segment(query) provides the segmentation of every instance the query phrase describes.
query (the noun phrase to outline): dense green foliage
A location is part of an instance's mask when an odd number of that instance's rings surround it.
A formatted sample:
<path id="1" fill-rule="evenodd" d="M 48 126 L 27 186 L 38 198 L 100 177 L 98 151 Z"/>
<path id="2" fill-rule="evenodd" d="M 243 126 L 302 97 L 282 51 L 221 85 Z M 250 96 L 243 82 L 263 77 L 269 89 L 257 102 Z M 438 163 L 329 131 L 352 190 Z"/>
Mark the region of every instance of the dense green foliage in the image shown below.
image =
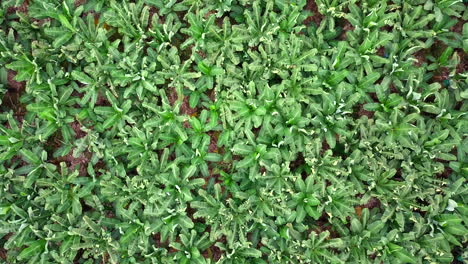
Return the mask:
<path id="1" fill-rule="evenodd" d="M 466 68 L 468 45 L 467 5 L 460 0 L 314 0 L 125 0 L 64 0 L 2 0 L 0 14 L 0 263 L 254 263 L 460 263 L 467 259 L 468 220 L 467 195 L 468 157 L 468 75 Z"/>

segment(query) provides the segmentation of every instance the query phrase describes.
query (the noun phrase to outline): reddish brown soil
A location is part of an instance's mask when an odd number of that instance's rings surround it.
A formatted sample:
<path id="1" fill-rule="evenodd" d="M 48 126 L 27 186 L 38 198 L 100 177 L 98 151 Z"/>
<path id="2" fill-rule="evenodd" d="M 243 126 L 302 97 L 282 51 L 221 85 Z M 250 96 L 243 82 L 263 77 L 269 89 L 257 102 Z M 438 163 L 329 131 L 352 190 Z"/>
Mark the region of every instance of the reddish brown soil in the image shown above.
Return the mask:
<path id="1" fill-rule="evenodd" d="M 453 170 L 449 167 L 445 167 L 444 171 L 441 173 L 437 175 L 436 174 L 436 178 L 448 179 L 451 174 L 452 174 Z"/>
<path id="2" fill-rule="evenodd" d="M 81 124 L 77 121 L 75 120 L 74 122 L 70 123 L 71 128 L 72 128 L 75 133 L 76 140 L 83 137 L 87 135 L 86 134 L 85 132 L 81 130 Z"/>
<path id="3" fill-rule="evenodd" d="M 7 259 L 7 250 L 3 248 L 0 248 L 0 259 L 4 260 L 5 262 Z"/>
<path id="4" fill-rule="evenodd" d="M 304 20 L 304 24 L 308 25 L 312 22 L 318 26 L 320 24 L 324 17 L 318 10 L 317 3 L 316 5 L 315 0 L 307 0 L 307 3 L 304 9 L 312 12 L 312 15 L 308 17 Z"/>
<path id="5" fill-rule="evenodd" d="M 372 209 L 375 208 L 379 208 L 381 207 L 381 203 L 380 200 L 374 197 L 373 197 L 365 204 L 361 206 L 364 208 Z"/>
<path id="6" fill-rule="evenodd" d="M 9 88 L 14 89 L 15 92 L 19 93 L 24 91 L 26 83 L 24 81 L 20 82 L 19 82 L 15 80 L 16 74 L 17 73 L 11 70 L 8 70 L 7 76 L 8 86 Z"/>
<path id="7" fill-rule="evenodd" d="M 106 166 L 105 163 L 101 160 L 100 160 L 94 165 L 94 169 L 96 173 L 96 175 L 101 175 L 101 172 L 98 171 L 107 167 Z"/>
<path id="8" fill-rule="evenodd" d="M 392 178 L 393 180 L 402 182 L 404 180 L 402 174 L 401 168 L 397 168 L 396 171 L 396 172 L 393 178 Z"/>
<path id="9" fill-rule="evenodd" d="M 448 164 L 450 162 L 442 159 L 436 158 L 434 159 L 433 160 L 433 161 L 438 162 L 445 164 Z"/>
<path id="10" fill-rule="evenodd" d="M 207 133 L 210 137 L 210 143 L 208 148 L 208 152 L 213 152 L 218 153 L 220 152 L 217 146 L 217 143 L 220 132 L 216 131 L 210 131 Z"/>
<path id="11" fill-rule="evenodd" d="M 175 87 L 171 87 L 167 95 L 168 100 L 172 107 L 173 105 L 174 107 L 174 105 L 178 98 L 177 92 Z"/>
<path id="12" fill-rule="evenodd" d="M 373 101 L 378 103 L 379 101 L 379 100 L 376 93 L 372 92 L 370 92 L 366 94 L 370 95 L 369 96 Z"/>
<path id="13" fill-rule="evenodd" d="M 110 254 L 106 253 L 102 256 L 102 259 L 101 264 L 105 264 L 109 263 L 108 259 L 109 261 L 109 255 Z"/>
<path id="14" fill-rule="evenodd" d="M 81 260 L 83 259 L 84 249 L 80 248 L 77 253 L 73 261 L 73 264 L 78 264 L 83 262 Z"/>
<path id="15" fill-rule="evenodd" d="M 381 201 L 374 197 L 372 197 L 366 204 L 362 205 L 355 206 L 355 211 L 357 216 L 358 214 L 358 217 L 361 217 L 362 211 L 364 208 L 368 208 L 370 210 L 374 208 L 381 208 Z"/>
<path id="16" fill-rule="evenodd" d="M 9 237 L 10 238 L 16 233 L 11 232 L 9 233 L 7 233 L 7 234 L 3 236 L 3 239 L 7 241 L 8 239 L 9 241 Z"/>
<path id="17" fill-rule="evenodd" d="M 462 34 L 463 28 L 465 21 L 461 19 L 459 19 L 458 23 L 453 26 L 450 28 L 450 32 L 455 32 L 459 34 Z"/>
<path id="18" fill-rule="evenodd" d="M 25 0 L 20 6 L 15 6 L 7 8 L 7 14 L 13 14 L 17 12 L 23 13 L 27 13 L 29 5 L 29 0 Z"/>
<path id="19" fill-rule="evenodd" d="M 341 33 L 339 37 L 340 40 L 346 40 L 347 38 L 347 32 L 355 30 L 351 23 L 350 24 L 347 20 L 343 19 L 343 28 Z"/>
<path id="20" fill-rule="evenodd" d="M 87 171 L 87 167 L 92 155 L 90 152 L 86 151 L 83 153 L 78 157 L 77 158 L 73 157 L 73 151 L 70 151 L 70 153 L 62 157 L 58 157 L 51 162 L 57 165 L 61 163 L 59 162 L 65 162 L 69 170 L 74 171 L 79 165 L 79 176 L 86 176 L 88 175 Z"/>
<path id="21" fill-rule="evenodd" d="M 6 261 L 7 259 L 7 253 L 8 251 L 4 248 L 1 246 L 0 247 L 0 259 L 2 259 Z M 13 236 L 14 233 L 11 233 L 11 232 L 7 234 L 2 237 L 1 236 L 2 240 L 8 241 L 11 236 Z"/>
<path id="22" fill-rule="evenodd" d="M 328 239 L 333 238 L 338 238 L 339 236 L 339 234 L 334 230 L 333 230 L 332 226 L 329 222 L 329 218 L 327 214 L 324 212 L 323 212 L 321 217 L 315 222 L 316 228 L 312 229 L 311 231 L 317 233 L 315 234 L 319 234 L 322 232 L 329 231 L 330 235 L 328 238 Z"/>
<path id="23" fill-rule="evenodd" d="M 161 241 L 161 236 L 159 232 L 154 235 L 153 234 L 153 238 L 155 242 L 155 244 L 157 248 L 166 248 L 168 246 L 168 242 L 166 241 Z"/>
<path id="24" fill-rule="evenodd" d="M 149 9 L 149 19 L 148 28 L 152 28 L 153 24 L 151 23 L 153 23 L 153 19 L 154 15 L 158 15 L 158 11 L 159 11 L 156 7 L 152 6 L 150 6 Z M 160 23 L 163 21 L 159 21 Z"/>
<path id="25" fill-rule="evenodd" d="M 381 30 L 389 32 L 392 32 L 394 28 L 395 27 L 393 27 L 389 25 L 384 25 L 381 29 Z"/>
<path id="26" fill-rule="evenodd" d="M 76 8 L 77 6 L 78 8 L 78 6 L 86 4 L 87 0 L 75 0 L 74 4 Z"/>
<path id="27" fill-rule="evenodd" d="M 201 253 L 204 258 L 213 260 L 215 262 L 219 260 L 223 254 L 223 251 L 214 244 L 216 243 L 213 243 L 210 247 L 203 252 Z M 223 244 L 226 243 L 226 238 L 227 237 L 223 236 L 221 238 L 216 241 L 219 242 Z"/>
<path id="28" fill-rule="evenodd" d="M 199 51 L 198 49 L 197 54 L 204 59 L 206 58 L 206 53 L 204 51 L 200 50 Z"/>
<path id="29" fill-rule="evenodd" d="M 205 19 L 207 19 L 212 15 L 214 15 L 218 12 L 215 10 L 211 10 L 207 12 L 206 12 L 204 16 Z"/>
<path id="30" fill-rule="evenodd" d="M 30 18 L 36 26 L 42 26 L 46 23 L 50 23 L 52 20 L 52 18 L 44 18 L 42 19 Z"/>
<path id="31" fill-rule="evenodd" d="M 318 234 L 328 231 L 330 234 L 328 238 L 328 239 L 333 238 L 338 238 L 339 236 L 339 234 L 334 230 L 333 229 L 331 225 L 327 222 L 326 223 L 318 222 L 317 225 L 318 225 L 317 228 L 313 229 L 312 232 L 314 232 Z"/>
<path id="32" fill-rule="evenodd" d="M 98 106 L 111 106 L 111 103 L 107 100 L 108 99 L 104 96 L 99 92 L 95 105 Z"/>
<path id="33" fill-rule="evenodd" d="M 290 163 L 290 169 L 293 170 L 297 169 L 299 167 L 304 164 L 305 164 L 305 160 L 302 152 L 299 152 L 296 159 Z"/>
<path id="34" fill-rule="evenodd" d="M 456 73 L 461 74 L 459 73 L 464 73 L 468 72 L 468 56 L 464 51 L 460 50 L 461 51 L 457 51 L 457 55 L 458 54 L 460 58 L 460 62 L 457 66 L 456 71 Z"/>
<path id="35" fill-rule="evenodd" d="M 419 67 L 426 62 L 426 51 L 424 50 L 420 50 L 415 53 L 414 52 L 414 57 L 418 60 L 413 64 L 418 67 Z"/>
<path id="36" fill-rule="evenodd" d="M 8 109 L 13 110 L 13 114 L 16 120 L 22 124 L 24 117 L 26 113 L 26 109 L 24 105 L 20 101 L 20 96 L 24 93 L 26 84 L 24 81 L 20 82 L 14 80 L 15 76 L 16 76 L 16 72 L 8 70 L 7 77 L 7 91 L 3 97 L 2 102 L 2 106 Z"/>
<path id="37" fill-rule="evenodd" d="M 219 17 L 215 18 L 215 24 L 220 28 L 222 28 L 223 27 L 224 19 L 225 16 L 221 17 Z M 231 25 L 234 24 L 231 19 L 228 19 L 231 21 Z M 231 17 L 227 17 L 229 18 Z"/>
<path id="38" fill-rule="evenodd" d="M 61 132 L 55 132 L 54 134 L 49 137 L 44 145 L 50 148 L 52 151 L 60 147 L 62 143 L 63 139 L 60 133 Z M 52 157 L 52 155 L 49 156 Z M 58 166 L 58 163 L 57 164 Z"/>
<path id="39" fill-rule="evenodd" d="M 330 147 L 328 143 L 327 144 L 326 140 L 323 140 L 322 143 L 322 148 L 320 152 L 321 155 L 325 152 L 330 149 Z"/>
<path id="40" fill-rule="evenodd" d="M 441 68 L 434 72 L 434 74 L 431 80 L 432 80 L 432 82 L 442 82 L 445 80 L 449 79 L 449 75 L 450 71 L 448 68 L 444 67 Z M 443 86 L 444 86 L 443 82 L 442 85 Z"/>
<path id="41" fill-rule="evenodd" d="M 209 90 L 206 92 L 211 101 L 214 102 L 216 101 L 216 94 L 215 89 L 210 89 L 212 90 Z"/>
<path id="42" fill-rule="evenodd" d="M 198 114 L 198 110 L 197 107 L 193 108 L 190 107 L 189 102 L 189 96 L 184 96 L 182 103 L 180 107 L 180 114 L 182 114 L 190 116 L 195 116 Z"/>
<path id="43" fill-rule="evenodd" d="M 106 211 L 105 216 L 107 218 L 114 218 L 115 217 L 115 213 L 112 211 Z"/>
<path id="44" fill-rule="evenodd" d="M 383 57 L 385 56 L 385 49 L 383 46 L 379 48 L 376 53 L 378 56 Z"/>
<path id="45" fill-rule="evenodd" d="M 360 118 L 362 116 L 366 116 L 370 119 L 373 118 L 374 114 L 374 112 L 370 111 L 364 109 L 364 104 L 359 104 L 361 105 L 358 105 L 357 113 L 357 117 Z"/>
<path id="46" fill-rule="evenodd" d="M 356 206 L 355 208 L 355 212 L 358 217 L 361 217 L 362 213 L 362 209 L 364 209 L 360 206 Z"/>
<path id="47" fill-rule="evenodd" d="M 390 92 L 393 93 L 399 94 L 400 92 L 395 86 L 393 83 L 391 83 L 389 89 L 390 87 Z"/>

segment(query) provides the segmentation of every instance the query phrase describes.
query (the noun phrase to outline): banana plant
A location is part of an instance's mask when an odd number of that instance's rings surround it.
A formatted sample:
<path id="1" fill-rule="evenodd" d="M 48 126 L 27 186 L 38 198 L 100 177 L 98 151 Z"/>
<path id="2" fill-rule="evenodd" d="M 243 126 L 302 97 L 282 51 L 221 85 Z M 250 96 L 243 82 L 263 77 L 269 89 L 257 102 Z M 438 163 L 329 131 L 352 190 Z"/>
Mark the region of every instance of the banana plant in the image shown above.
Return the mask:
<path id="1" fill-rule="evenodd" d="M 2 155 L 0 155 L 0 159 L 2 162 L 10 160 L 14 156 L 20 151 L 24 143 L 29 138 L 27 132 L 20 127 L 18 121 L 14 119 L 12 112 L 6 114 L 6 120 L 9 127 L 8 128 L 0 124 L 0 144 L 2 151 Z"/>
<path id="2" fill-rule="evenodd" d="M 191 27 L 181 29 L 181 33 L 182 32 L 192 37 L 186 39 L 181 45 L 182 50 L 191 45 L 194 45 L 195 47 L 192 52 L 193 52 L 199 49 L 204 49 L 208 40 L 211 36 L 210 28 L 211 28 L 215 21 L 215 16 L 207 12 L 207 10 L 201 10 L 195 14 L 190 11 L 187 15 L 187 20 Z M 206 14 L 202 13 L 206 12 Z"/>
<path id="3" fill-rule="evenodd" d="M 168 87 L 174 87 L 180 97 L 183 93 L 181 88 L 186 87 L 192 91 L 196 90 L 196 87 L 194 83 L 194 79 L 200 78 L 201 74 L 200 72 L 193 72 L 190 68 L 193 62 L 190 58 L 184 61 L 181 60 L 178 49 L 175 47 L 170 47 L 170 49 L 166 51 L 161 53 L 157 55 L 157 61 L 162 65 L 162 71 L 160 71 L 160 76 L 167 81 L 170 80 L 167 84 Z"/>
<path id="4" fill-rule="evenodd" d="M 337 254 L 333 252 L 336 250 L 340 250 L 346 246 L 346 242 L 339 238 L 330 238 L 330 232 L 328 231 L 318 233 L 314 232 L 310 232 L 309 239 L 304 242 L 305 251 L 304 254 L 313 261 L 319 263 L 327 262 L 338 263 L 345 263 L 346 258 L 344 254 Z"/>
<path id="5" fill-rule="evenodd" d="M 396 93 L 389 93 L 390 78 L 385 77 L 381 84 L 375 85 L 375 89 L 378 101 L 374 103 L 368 103 L 364 105 L 364 109 L 371 111 L 378 111 L 382 112 L 389 113 L 394 109 L 401 108 L 404 104 L 404 99 Z"/>
<path id="6" fill-rule="evenodd" d="M 350 134 L 346 131 L 346 127 L 350 121 L 346 114 L 349 114 L 352 107 L 359 99 L 359 94 L 353 94 L 351 95 L 342 89 L 339 89 L 335 94 L 329 93 L 322 94 L 321 101 L 312 103 L 308 107 L 310 112 L 315 113 L 314 117 L 310 119 L 310 124 L 314 127 L 311 133 L 318 135 L 325 140 L 332 149 L 335 148 L 336 144 L 337 135 L 341 135 L 347 138 Z M 316 125 L 321 124 L 320 127 Z M 345 98 L 348 97 L 346 102 Z"/>
<path id="7" fill-rule="evenodd" d="M 323 207 L 319 206 L 323 203 L 319 199 L 319 190 L 320 186 L 315 184 L 312 176 L 308 176 L 305 181 L 298 177 L 295 181 L 295 187 L 296 193 L 292 197 L 292 199 L 288 202 L 288 206 L 295 209 L 295 220 L 297 223 L 301 223 L 307 215 L 317 220 L 318 220 L 321 215 Z"/>
<path id="8" fill-rule="evenodd" d="M 205 233 L 200 236 L 195 230 L 191 230 L 190 235 L 180 234 L 180 242 L 174 242 L 169 245 L 178 251 L 174 255 L 174 259 L 181 263 L 185 264 L 189 263 L 204 264 L 208 263 L 201 253 L 209 247 L 212 243 L 208 238 L 209 234 Z"/>
<path id="9" fill-rule="evenodd" d="M 244 12 L 245 22 L 247 22 L 243 26 L 238 28 L 244 35 L 248 35 L 252 37 L 248 41 L 248 46 L 252 47 L 256 46 L 261 43 L 267 43 L 273 41 L 272 36 L 278 32 L 280 28 L 276 21 L 276 15 L 273 11 L 273 1 L 267 1 L 264 8 L 262 10 L 258 1 L 252 4 L 252 9 L 246 9 Z"/>
<path id="10" fill-rule="evenodd" d="M 356 217 L 352 217 L 350 224 L 350 229 L 340 229 L 347 233 L 343 234 L 350 238 L 349 239 L 348 243 L 350 243 L 352 249 L 350 253 L 353 257 L 353 259 L 359 260 L 365 263 L 372 263 L 369 259 L 369 255 L 375 253 L 371 250 L 378 247 L 376 245 L 380 243 L 381 233 L 385 231 L 385 223 L 379 219 L 378 215 L 372 214 L 368 208 L 364 208 L 360 214 Z"/>
<path id="11" fill-rule="evenodd" d="M 102 131 L 111 128 L 119 127 L 123 127 L 124 123 L 127 122 L 132 123 L 136 123 L 131 116 L 127 114 L 130 110 L 131 106 L 131 100 L 126 100 L 122 103 L 117 100 L 111 93 L 106 91 L 106 98 L 111 102 L 111 106 L 98 106 L 94 108 L 94 112 L 97 114 L 97 118 L 103 122 L 97 128 Z"/>
<path id="12" fill-rule="evenodd" d="M 280 162 L 281 158 L 281 153 L 280 155 L 279 150 L 272 147 L 268 148 L 266 145 L 257 143 L 254 139 L 253 133 L 247 130 L 245 133 L 248 139 L 248 144 L 239 143 L 234 145 L 231 150 L 235 155 L 240 155 L 243 159 L 235 163 L 235 166 L 240 169 L 247 168 L 251 167 L 251 171 L 255 171 L 259 164 L 264 164 L 268 165 L 274 162 L 276 163 Z"/>

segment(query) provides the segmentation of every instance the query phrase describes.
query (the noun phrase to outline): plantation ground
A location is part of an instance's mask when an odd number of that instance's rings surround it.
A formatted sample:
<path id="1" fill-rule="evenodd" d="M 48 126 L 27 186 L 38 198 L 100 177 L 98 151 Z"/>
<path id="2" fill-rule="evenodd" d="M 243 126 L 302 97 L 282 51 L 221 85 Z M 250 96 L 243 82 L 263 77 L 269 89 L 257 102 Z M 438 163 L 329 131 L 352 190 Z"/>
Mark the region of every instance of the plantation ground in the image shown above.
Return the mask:
<path id="1" fill-rule="evenodd" d="M 253 0 L 198 1 L 8 0 L 0 4 L 0 263 L 465 263 L 467 259 L 467 217 L 468 85 L 467 62 L 468 43 L 467 4 L 460 0 L 414 1 Z"/>

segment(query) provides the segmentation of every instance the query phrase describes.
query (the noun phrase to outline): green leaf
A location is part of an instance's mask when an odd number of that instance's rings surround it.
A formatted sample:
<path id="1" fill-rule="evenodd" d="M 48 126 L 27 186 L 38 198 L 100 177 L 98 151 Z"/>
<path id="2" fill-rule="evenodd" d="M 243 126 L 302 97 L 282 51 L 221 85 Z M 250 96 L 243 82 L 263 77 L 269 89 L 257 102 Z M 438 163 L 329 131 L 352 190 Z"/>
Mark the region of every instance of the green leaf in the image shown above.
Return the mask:
<path id="1" fill-rule="evenodd" d="M 339 71 L 333 72 L 331 76 L 327 79 L 327 83 L 332 86 L 334 86 L 342 82 L 349 74 L 350 73 L 346 70 L 341 70 L 343 71 Z"/>
<path id="2" fill-rule="evenodd" d="M 74 216 L 81 216 L 82 212 L 82 207 L 79 198 L 77 196 L 73 196 L 72 199 L 72 212 Z"/>
<path id="3" fill-rule="evenodd" d="M 369 87 L 375 83 L 380 78 L 381 74 L 377 72 L 372 72 L 372 73 L 366 76 L 359 84 L 359 88 L 364 89 L 369 89 Z"/>
<path id="4" fill-rule="evenodd" d="M 14 213 L 15 215 L 19 216 L 23 219 L 27 219 L 28 217 L 28 215 L 26 211 L 19 207 L 15 204 L 11 204 L 10 207 L 10 208 Z"/>
<path id="5" fill-rule="evenodd" d="M 55 38 L 55 39 L 52 45 L 54 48 L 58 48 L 62 46 L 70 40 L 73 36 L 73 34 L 68 32 L 66 33 L 61 35 Z"/>
<path id="6" fill-rule="evenodd" d="M 158 91 L 156 87 L 152 84 L 146 80 L 142 80 L 143 87 L 148 90 L 154 93 L 158 94 Z"/>
<path id="7" fill-rule="evenodd" d="M 208 153 L 207 155 L 206 153 L 204 160 L 212 162 L 218 162 L 222 160 L 222 156 L 220 154 L 216 153 Z"/>
<path id="8" fill-rule="evenodd" d="M 236 167 L 239 168 L 244 168 L 248 167 L 254 162 L 255 158 L 253 155 L 250 155 L 246 157 L 240 161 L 236 163 Z"/>
<path id="9" fill-rule="evenodd" d="M 99 234 L 101 231 L 101 227 L 95 223 L 86 215 L 85 216 L 84 214 L 83 219 L 86 224 L 94 233 Z"/>
<path id="10" fill-rule="evenodd" d="M 305 205 L 305 210 L 309 216 L 315 219 L 316 220 L 317 220 L 321 217 L 321 213 L 318 211 L 316 207 L 314 207 L 307 205 L 306 207 Z"/>
<path id="11" fill-rule="evenodd" d="M 380 109 L 380 104 L 378 103 L 368 103 L 364 105 L 363 108 L 368 111 L 376 111 Z"/>
<path id="12" fill-rule="evenodd" d="M 367 229 L 372 233 L 376 234 L 378 232 L 385 226 L 385 223 L 382 221 L 378 220 L 374 222 L 373 222 L 369 225 Z"/>
<path id="13" fill-rule="evenodd" d="M 25 188 L 31 188 L 36 181 L 42 173 L 43 169 L 40 167 L 36 167 L 27 175 L 25 180 L 23 184 Z"/>
<path id="14" fill-rule="evenodd" d="M 200 94 L 198 92 L 195 92 L 191 93 L 191 94 L 189 98 L 189 105 L 191 108 L 195 108 L 198 104 L 200 98 Z"/>
<path id="15" fill-rule="evenodd" d="M 442 54 L 441 54 L 439 58 L 439 62 L 441 65 L 445 65 L 447 62 L 450 56 L 453 52 L 453 48 L 451 47 L 447 47 Z"/>
<path id="16" fill-rule="evenodd" d="M 197 66 L 198 66 L 199 70 L 204 74 L 206 75 L 210 75 L 211 71 L 211 68 L 202 61 L 200 61 Z"/>
<path id="17" fill-rule="evenodd" d="M 194 175 L 197 170 L 197 169 L 196 165 L 192 165 L 188 167 L 185 171 L 184 176 L 183 174 L 183 179 L 188 179 Z"/>
<path id="18" fill-rule="evenodd" d="M 355 218 L 354 218 L 351 220 L 350 229 L 353 233 L 360 233 L 362 230 L 362 225 L 360 221 Z"/>
<path id="19" fill-rule="evenodd" d="M 405 263 L 417 263 L 417 259 L 413 256 L 407 251 L 402 247 L 396 244 L 392 243 L 388 243 L 388 247 L 390 251 L 390 253 L 402 262 Z"/>
<path id="20" fill-rule="evenodd" d="M 17 255 L 18 260 L 23 260 L 32 258 L 33 256 L 37 256 L 43 252 L 44 252 L 46 243 L 46 240 L 42 239 L 31 243 L 28 247 L 22 250 L 18 256 Z"/>
<path id="21" fill-rule="evenodd" d="M 301 223 L 304 219 L 306 215 L 306 212 L 304 206 L 301 205 L 296 208 L 296 221 L 297 223 Z"/>
<path id="22" fill-rule="evenodd" d="M 336 144 L 336 139 L 335 135 L 332 131 L 328 130 L 325 134 L 325 136 L 327 143 L 332 149 L 335 148 Z"/>
<path id="23" fill-rule="evenodd" d="M 4 206 L 6 205 L 2 206 L 0 204 L 0 215 L 6 215 L 10 209 L 10 206 Z"/>
<path id="24" fill-rule="evenodd" d="M 232 149 L 233 152 L 240 155 L 247 155 L 253 152 L 253 148 L 250 146 L 243 144 L 240 143 L 235 145 L 234 146 Z"/>
<path id="25" fill-rule="evenodd" d="M 177 126 L 174 127 L 175 132 L 179 135 L 181 141 L 182 139 L 183 143 L 185 141 L 189 138 L 188 137 L 186 133 L 181 127 Z"/>
<path id="26" fill-rule="evenodd" d="M 73 71 L 71 74 L 74 79 L 84 84 L 93 84 L 94 82 L 94 80 L 86 74 L 82 72 L 78 71 Z"/>
<path id="27" fill-rule="evenodd" d="M 443 229 L 445 230 L 445 231 L 453 235 L 458 236 L 463 236 L 467 234 L 468 234 L 468 229 L 466 228 L 461 224 L 452 224 L 454 225 L 449 225 Z"/>
<path id="28" fill-rule="evenodd" d="M 185 216 L 179 216 L 178 219 L 178 221 L 182 227 L 187 228 L 192 228 L 194 227 L 194 223 L 193 222 L 189 217 Z"/>
<path id="29" fill-rule="evenodd" d="M 118 113 L 116 113 L 104 121 L 103 125 L 103 129 L 107 129 L 113 126 L 121 119 L 121 115 Z"/>
<path id="30" fill-rule="evenodd" d="M 256 258 L 260 258 L 262 255 L 261 251 L 253 248 L 246 248 L 241 251 L 241 255 L 247 257 Z"/>
<path id="31" fill-rule="evenodd" d="M 304 199 L 304 203 L 308 205 L 309 206 L 316 206 L 320 204 L 320 200 L 316 199 L 318 198 L 312 197 L 306 197 L 308 198 Z"/>
<path id="32" fill-rule="evenodd" d="M 26 161 L 32 164 L 33 164 L 37 165 L 41 163 L 41 161 L 39 157 L 36 154 L 29 150 L 25 149 L 22 149 L 19 151 L 22 156 L 23 156 Z"/>
<path id="33" fill-rule="evenodd" d="M 75 28 L 71 25 L 67 18 L 67 17 L 62 14 L 59 14 L 58 16 L 58 20 L 60 21 L 63 26 L 67 28 L 73 32 L 75 32 Z"/>
<path id="34" fill-rule="evenodd" d="M 388 98 L 385 102 L 385 105 L 390 108 L 391 107 L 395 107 L 399 105 L 403 102 L 403 98 L 400 96 L 396 94 L 390 94 Z"/>
<path id="35" fill-rule="evenodd" d="M 119 243 L 120 241 L 121 246 L 125 246 L 126 245 L 133 239 L 134 239 L 140 228 L 140 226 L 138 225 L 131 225 L 126 231 L 124 235 L 120 238 Z"/>

